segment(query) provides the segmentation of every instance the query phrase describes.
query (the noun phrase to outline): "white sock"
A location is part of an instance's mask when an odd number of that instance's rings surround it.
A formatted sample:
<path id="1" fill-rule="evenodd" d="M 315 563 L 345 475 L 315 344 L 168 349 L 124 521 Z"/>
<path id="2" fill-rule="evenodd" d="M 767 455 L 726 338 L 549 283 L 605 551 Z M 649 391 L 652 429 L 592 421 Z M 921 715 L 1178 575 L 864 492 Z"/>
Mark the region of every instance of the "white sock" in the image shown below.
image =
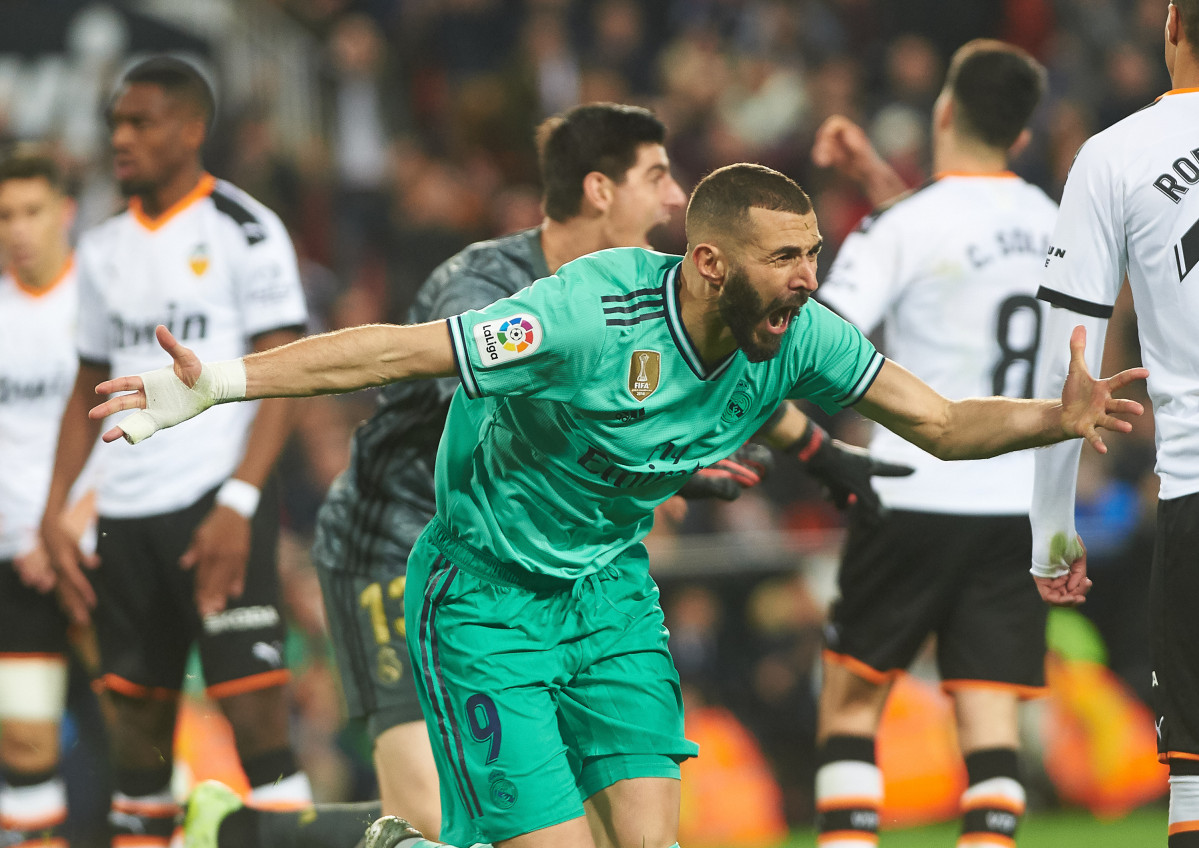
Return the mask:
<path id="1" fill-rule="evenodd" d="M 275 781 L 252 788 L 248 800 L 248 805 L 254 808 L 272 810 L 297 810 L 313 805 L 313 799 L 311 786 L 305 772 L 299 771 Z"/>
<path id="2" fill-rule="evenodd" d="M 7 785 L 0 789 L 0 830 L 20 832 L 45 830 L 65 822 L 67 813 L 65 785 L 60 777 L 55 778 L 27 786 L 13 787 Z"/>

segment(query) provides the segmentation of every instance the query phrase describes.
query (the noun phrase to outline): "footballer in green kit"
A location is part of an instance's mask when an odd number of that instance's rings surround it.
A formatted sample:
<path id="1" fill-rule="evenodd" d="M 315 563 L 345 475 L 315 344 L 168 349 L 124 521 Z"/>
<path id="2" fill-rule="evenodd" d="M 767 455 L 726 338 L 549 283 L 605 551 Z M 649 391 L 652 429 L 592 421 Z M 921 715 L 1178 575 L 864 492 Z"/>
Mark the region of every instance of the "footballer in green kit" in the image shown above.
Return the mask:
<path id="1" fill-rule="evenodd" d="M 635 248 L 617 248 L 585 256 L 513 296 L 448 320 L 463 388 L 452 403 L 436 466 L 439 517 L 452 534 L 525 571 L 570 580 L 600 571 L 650 530 L 654 507 L 675 493 L 690 474 L 727 456 L 759 429 L 785 398 L 806 398 L 831 412 L 858 400 L 868 387 L 884 360 L 858 330 L 798 291 L 749 315 L 761 322 L 772 309 L 781 316 L 777 335 L 772 327 L 766 347 L 780 353 L 753 363 L 740 348 L 706 364 L 684 328 L 677 289 L 682 258 Z M 490 398 L 483 414 L 468 414 L 479 398 Z M 821 242 L 814 231 L 806 247 L 814 256 Z"/>
<path id="2" fill-rule="evenodd" d="M 405 327 L 367 326 L 321 336 L 237 360 L 204 364 L 160 327 L 159 340 L 175 361 L 174 367 L 102 383 L 100 393 L 131 391 L 95 407 L 93 417 L 139 408 L 104 435 L 137 441 L 217 403 L 266 396 L 340 392 L 405 379 L 459 374 L 462 384 L 451 406 L 436 465 L 437 513 L 409 557 L 406 633 L 442 784 L 443 838 L 456 845 L 500 841 L 513 848 L 669 848 L 677 838 L 679 803 L 678 764 L 698 751 L 683 735 L 682 702 L 644 546 L 654 507 L 676 492 L 691 473 L 732 453 L 788 398 L 807 398 L 831 411 L 853 403 L 859 411 L 943 458 L 972 458 L 1084 436 L 1102 450 L 1097 428 L 1131 429 L 1114 414 L 1140 412 L 1138 403 L 1111 397 L 1141 370 L 1095 381 L 1082 363 L 1084 335 L 1072 339 L 1073 367 L 1060 401 L 987 398 L 951 402 L 875 351 L 858 330 L 811 301 L 821 240 L 809 198 L 791 179 L 760 165 L 738 164 L 719 169 L 698 183 L 687 210 L 687 256 L 668 256 L 637 248 L 603 251 L 566 265 L 514 296 L 446 321 Z"/>
<path id="3" fill-rule="evenodd" d="M 813 301 L 800 289 L 748 316 L 762 322 L 772 310 L 779 315 L 761 347 L 781 353 L 753 363 L 742 349 L 706 364 L 684 328 L 677 291 L 681 257 L 622 247 L 582 257 L 512 297 L 448 320 L 462 386 L 451 405 L 436 467 L 438 513 L 409 558 L 410 580 L 427 588 L 423 600 L 409 596 L 407 627 L 425 713 L 443 778 L 443 836 L 455 844 L 504 839 L 582 816 L 583 800 L 619 780 L 644 777 L 678 778 L 678 762 L 698 752 L 684 737 L 679 687 L 642 540 L 652 526 L 654 507 L 673 495 L 691 474 L 731 453 L 763 425 L 784 398 L 810 398 L 831 412 L 860 398 L 884 361 L 859 331 Z M 560 725 L 571 742 L 559 757 L 546 758 Z M 813 263 L 821 241 L 814 229 L 803 249 Z M 506 625 L 519 621 L 518 639 Z"/>

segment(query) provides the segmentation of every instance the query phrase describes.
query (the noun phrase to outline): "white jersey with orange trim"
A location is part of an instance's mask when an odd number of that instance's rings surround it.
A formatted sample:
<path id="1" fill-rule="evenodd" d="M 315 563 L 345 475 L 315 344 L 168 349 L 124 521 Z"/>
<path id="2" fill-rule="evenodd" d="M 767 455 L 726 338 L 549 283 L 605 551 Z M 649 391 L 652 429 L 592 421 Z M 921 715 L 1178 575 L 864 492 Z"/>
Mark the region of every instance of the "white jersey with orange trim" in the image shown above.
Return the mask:
<path id="1" fill-rule="evenodd" d="M 12 559 L 33 549 L 49 488 L 62 415 L 74 383 L 77 367 L 74 342 L 76 329 L 77 287 L 74 261 L 70 261 L 55 282 L 40 290 L 25 286 L 12 273 L 0 275 L 0 481 L 0 560 Z"/>
<path id="2" fill-rule="evenodd" d="M 1063 352 L 1072 325 L 1092 323 L 1087 355 L 1093 374 L 1103 349 L 1102 324 L 1110 315 L 1126 275 L 1135 302 L 1142 359 L 1149 372 L 1147 387 L 1153 404 L 1160 496 L 1167 500 L 1199 492 L 1199 342 L 1196 337 L 1199 298 L 1199 89 L 1175 90 L 1091 138 L 1079 150 L 1065 186 L 1060 215 L 1044 265 L 1038 297 L 1062 311 L 1062 319 L 1048 326 L 1043 345 L 1052 345 L 1056 358 L 1042 378 L 1045 394 L 1061 384 L 1068 361 Z M 1034 564 L 1047 574 L 1050 540 L 1057 532 L 1072 540 L 1075 472 L 1080 443 L 1074 442 L 1038 452 L 1037 511 L 1034 517 Z"/>
<path id="3" fill-rule="evenodd" d="M 155 339 L 155 325 L 162 324 L 204 361 L 236 358 L 251 351 L 254 337 L 279 329 L 304 327 L 306 311 L 294 250 L 284 226 L 274 213 L 231 184 L 205 175 L 190 194 L 156 219 L 148 218 L 135 198 L 126 211 L 84 233 L 78 249 L 80 309 L 78 351 L 82 361 L 106 365 L 112 374 L 138 374 L 170 363 Z M 98 487 L 97 508 L 101 515 L 120 518 L 158 514 L 186 507 L 230 476 L 241 460 L 257 403 L 219 405 L 206 415 L 169 430 L 136 447 L 120 441 L 103 448 L 108 454 Z"/>
<path id="4" fill-rule="evenodd" d="M 844 243 L 816 297 L 867 332 L 884 323 L 886 354 L 950 399 L 998 394 L 1031 397 L 1041 315 L 1035 296 L 1038 274 L 1054 223 L 1057 207 L 1042 191 L 1009 172 L 982 174 L 946 173 L 863 220 Z M 907 478 L 875 478 L 872 482 L 883 503 L 892 508 L 939 513 L 982 515 L 1027 514 L 1031 500 L 1033 459 L 1029 451 L 982 460 L 953 462 L 939 460 L 886 429 L 876 427 L 869 448 L 878 459 L 911 465 L 917 470 Z"/>

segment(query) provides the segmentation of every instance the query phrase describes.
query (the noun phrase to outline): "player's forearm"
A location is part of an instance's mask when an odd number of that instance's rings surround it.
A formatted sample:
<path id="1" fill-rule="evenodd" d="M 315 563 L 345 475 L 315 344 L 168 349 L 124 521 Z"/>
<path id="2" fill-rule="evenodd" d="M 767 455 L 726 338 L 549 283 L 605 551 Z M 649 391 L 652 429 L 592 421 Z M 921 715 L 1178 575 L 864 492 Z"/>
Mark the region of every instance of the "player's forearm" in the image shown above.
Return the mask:
<path id="1" fill-rule="evenodd" d="M 966 399 L 949 403 L 942 431 L 931 438 L 931 446 L 919 445 L 939 458 L 945 460 L 982 459 L 1012 451 L 1054 444 L 1072 436 L 1062 423 L 1062 406 L 1060 400 L 1029 400 L 998 397 Z"/>
<path id="2" fill-rule="evenodd" d="M 790 401 L 784 401 L 779 410 L 773 418 L 768 429 L 764 428 L 758 435 L 769 446 L 780 450 L 790 447 L 803 436 L 807 429 L 809 422 L 807 416 Z"/>
<path id="3" fill-rule="evenodd" d="M 260 489 L 268 477 L 292 430 L 296 414 L 296 401 L 282 398 L 271 398 L 261 401 L 250 429 L 243 458 L 232 476 Z M 300 337 L 298 333 L 287 331 L 277 331 L 255 339 L 255 352 L 262 352 L 297 341 Z"/>
<path id="4" fill-rule="evenodd" d="M 270 398 L 262 400 L 248 435 L 244 456 L 232 476 L 262 489 L 291 432 L 296 413 L 296 406 L 300 401 L 283 398 Z"/>
<path id="5" fill-rule="evenodd" d="M 1078 464 L 1082 445 L 1073 443 L 1038 452 L 1035 467 L 1033 501 L 1030 515 L 1033 542 L 1032 571 L 1037 576 L 1052 578 L 1068 572 L 1070 564 L 1081 553 L 1075 547 L 1077 536 L 1074 519 Z M 1066 380 L 1070 364 L 1066 343 L 1075 324 L 1084 324 L 1091 342 L 1086 353 L 1087 367 L 1098 368 L 1103 357 L 1107 320 L 1054 307 L 1046 310 L 1043 317 L 1040 349 L 1035 376 L 1034 390 L 1039 395 L 1051 395 L 1059 391 Z"/>
<path id="6" fill-rule="evenodd" d="M 1036 454 L 1033 497 L 1030 513 L 1033 545 L 1031 571 L 1037 576 L 1054 578 L 1069 572 L 1069 565 L 1081 552 L 1074 547 L 1077 536 L 1074 518 L 1078 463 L 1082 445 L 1079 441 L 1054 446 Z"/>
<path id="7" fill-rule="evenodd" d="M 1054 443 L 1072 435 L 1064 423 L 1061 403 L 1056 400 L 1028 400 L 999 397 L 975 398 L 950 401 L 892 360 L 887 360 L 867 393 L 857 405 L 858 411 L 931 454 L 943 460 L 980 459 L 1010 451 Z"/>
<path id="8" fill-rule="evenodd" d="M 443 322 L 411 326 L 367 325 L 305 338 L 284 346 L 245 357 L 246 399 L 296 397 L 343 393 L 409 379 L 451 376 L 455 371 L 448 330 Z"/>
<path id="9" fill-rule="evenodd" d="M 878 207 L 908 191 L 908 186 L 896 170 L 880 157 L 876 156 L 856 178 L 860 188 L 873 206 Z"/>
<path id="10" fill-rule="evenodd" d="M 46 514 L 58 515 L 66 509 L 71 489 L 87 462 L 103 423 L 89 419 L 87 412 L 94 401 L 93 386 L 108 375 L 106 369 L 82 365 L 64 411 L 60 427 L 52 477 L 45 510 Z"/>

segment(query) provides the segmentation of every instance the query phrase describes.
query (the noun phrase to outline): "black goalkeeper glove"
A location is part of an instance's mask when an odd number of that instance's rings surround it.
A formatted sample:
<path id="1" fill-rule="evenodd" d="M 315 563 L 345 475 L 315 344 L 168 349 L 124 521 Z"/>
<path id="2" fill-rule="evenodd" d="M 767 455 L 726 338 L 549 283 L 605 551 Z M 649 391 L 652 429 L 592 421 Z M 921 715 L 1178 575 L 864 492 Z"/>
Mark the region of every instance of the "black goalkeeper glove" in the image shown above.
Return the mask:
<path id="1" fill-rule="evenodd" d="M 688 500 L 715 498 L 730 501 L 737 499 L 744 489 L 757 485 L 773 468 L 774 459 L 770 449 L 754 442 L 747 442 L 732 455 L 694 473 L 677 493 Z"/>
<path id="2" fill-rule="evenodd" d="M 868 523 L 876 523 L 886 513 L 871 483 L 872 476 L 899 477 L 908 476 L 915 470 L 910 466 L 885 462 L 874 459 L 866 450 L 831 439 L 824 429 L 809 418 L 808 427 L 800 438 L 788 448 L 788 452 L 797 453 L 806 470 L 823 485 L 833 503 L 839 508 L 856 507 Z"/>

